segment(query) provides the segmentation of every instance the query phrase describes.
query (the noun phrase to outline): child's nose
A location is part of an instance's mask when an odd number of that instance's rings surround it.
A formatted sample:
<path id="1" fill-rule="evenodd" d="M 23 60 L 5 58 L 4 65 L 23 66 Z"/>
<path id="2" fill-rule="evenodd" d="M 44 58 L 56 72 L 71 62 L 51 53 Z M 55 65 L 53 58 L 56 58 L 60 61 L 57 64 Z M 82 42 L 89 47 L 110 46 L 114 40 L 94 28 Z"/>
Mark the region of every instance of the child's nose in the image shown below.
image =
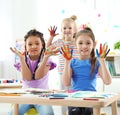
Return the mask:
<path id="1" fill-rule="evenodd" d="M 35 48 L 36 46 L 37 45 L 32 45 L 32 48 Z"/>
<path id="2" fill-rule="evenodd" d="M 67 29 L 67 32 L 70 32 L 70 29 Z"/>
<path id="3" fill-rule="evenodd" d="M 86 48 L 88 46 L 85 44 L 83 44 L 83 48 Z"/>

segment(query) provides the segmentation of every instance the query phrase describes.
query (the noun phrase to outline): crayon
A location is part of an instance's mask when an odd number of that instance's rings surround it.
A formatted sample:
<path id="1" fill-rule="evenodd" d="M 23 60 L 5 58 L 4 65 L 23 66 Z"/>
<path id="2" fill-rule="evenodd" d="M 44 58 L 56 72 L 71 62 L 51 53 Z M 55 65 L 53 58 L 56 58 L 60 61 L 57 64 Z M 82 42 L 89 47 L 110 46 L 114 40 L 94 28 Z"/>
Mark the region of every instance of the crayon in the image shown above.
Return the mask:
<path id="1" fill-rule="evenodd" d="M 12 94 L 8 93 L 10 94 L 4 93 L 0 93 L 0 96 L 20 96 L 20 94 Z"/>
<path id="2" fill-rule="evenodd" d="M 83 100 L 87 100 L 96 101 L 100 100 L 97 98 L 83 98 Z"/>

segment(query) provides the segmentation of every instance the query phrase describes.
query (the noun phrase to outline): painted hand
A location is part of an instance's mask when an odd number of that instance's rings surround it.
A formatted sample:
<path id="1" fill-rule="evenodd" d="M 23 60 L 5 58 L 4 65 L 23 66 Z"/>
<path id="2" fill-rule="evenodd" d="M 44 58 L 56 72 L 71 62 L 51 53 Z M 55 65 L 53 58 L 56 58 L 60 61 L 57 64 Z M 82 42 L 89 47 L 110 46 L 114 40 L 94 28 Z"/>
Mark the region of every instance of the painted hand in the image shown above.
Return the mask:
<path id="1" fill-rule="evenodd" d="M 10 47 L 10 50 L 14 53 L 20 57 L 24 56 L 25 54 L 25 52 L 22 52 L 18 50 L 15 48 Z"/>
<path id="2" fill-rule="evenodd" d="M 59 49 L 54 46 L 50 45 L 52 46 L 50 46 L 47 48 L 46 49 L 45 54 L 44 52 L 45 56 L 57 55 L 57 54 L 59 51 Z"/>
<path id="3" fill-rule="evenodd" d="M 68 45 L 63 45 L 65 46 L 61 47 L 61 51 L 60 51 L 62 55 L 63 53 L 64 58 L 68 59 L 66 60 L 71 60 L 72 58 L 72 54 L 73 50 L 70 51 L 70 49 Z"/>
<path id="4" fill-rule="evenodd" d="M 108 45 L 106 44 L 102 44 L 104 45 L 100 44 L 99 50 L 99 52 L 97 48 L 96 51 L 97 57 L 103 58 L 107 58 L 106 57 L 108 54 L 110 50 L 109 48 L 108 50 Z"/>
<path id="5" fill-rule="evenodd" d="M 56 33 L 57 27 L 55 26 L 52 27 L 51 25 L 50 28 L 48 30 L 50 34 L 50 36 L 54 37 L 60 33 Z"/>

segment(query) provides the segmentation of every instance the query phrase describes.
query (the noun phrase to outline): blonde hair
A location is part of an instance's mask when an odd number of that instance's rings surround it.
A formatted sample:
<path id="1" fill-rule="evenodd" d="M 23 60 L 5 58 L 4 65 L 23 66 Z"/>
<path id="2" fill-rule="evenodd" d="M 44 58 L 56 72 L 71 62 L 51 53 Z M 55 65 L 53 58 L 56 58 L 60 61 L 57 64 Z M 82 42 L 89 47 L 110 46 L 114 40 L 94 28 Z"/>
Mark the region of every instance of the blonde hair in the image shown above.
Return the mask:
<path id="1" fill-rule="evenodd" d="M 74 24 L 74 30 L 75 32 L 73 38 L 74 38 L 76 34 L 78 29 L 77 28 L 76 22 L 75 21 L 77 20 L 77 16 L 76 15 L 72 15 L 72 16 L 68 18 L 64 18 L 62 21 L 62 24 L 66 21 L 70 22 Z M 64 40 L 64 37 L 63 38 Z"/>
<path id="2" fill-rule="evenodd" d="M 72 19 L 73 21 L 77 20 L 77 16 L 76 15 L 73 15 L 69 18 Z"/>
<path id="3" fill-rule="evenodd" d="M 77 20 L 77 16 L 73 15 L 72 16 L 68 18 L 64 18 L 62 22 L 67 21 L 75 22 L 73 21 Z"/>

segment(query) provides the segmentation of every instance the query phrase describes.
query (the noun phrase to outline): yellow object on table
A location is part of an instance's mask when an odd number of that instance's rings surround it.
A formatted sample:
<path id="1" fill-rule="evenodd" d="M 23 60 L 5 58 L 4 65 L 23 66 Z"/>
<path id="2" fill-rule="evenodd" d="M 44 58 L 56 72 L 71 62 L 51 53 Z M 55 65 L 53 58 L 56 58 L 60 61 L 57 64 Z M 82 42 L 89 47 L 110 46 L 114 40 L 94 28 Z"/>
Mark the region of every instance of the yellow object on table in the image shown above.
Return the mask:
<path id="1" fill-rule="evenodd" d="M 38 113 L 35 108 L 32 108 L 28 110 L 25 114 L 26 115 L 41 115 L 39 114 Z"/>

